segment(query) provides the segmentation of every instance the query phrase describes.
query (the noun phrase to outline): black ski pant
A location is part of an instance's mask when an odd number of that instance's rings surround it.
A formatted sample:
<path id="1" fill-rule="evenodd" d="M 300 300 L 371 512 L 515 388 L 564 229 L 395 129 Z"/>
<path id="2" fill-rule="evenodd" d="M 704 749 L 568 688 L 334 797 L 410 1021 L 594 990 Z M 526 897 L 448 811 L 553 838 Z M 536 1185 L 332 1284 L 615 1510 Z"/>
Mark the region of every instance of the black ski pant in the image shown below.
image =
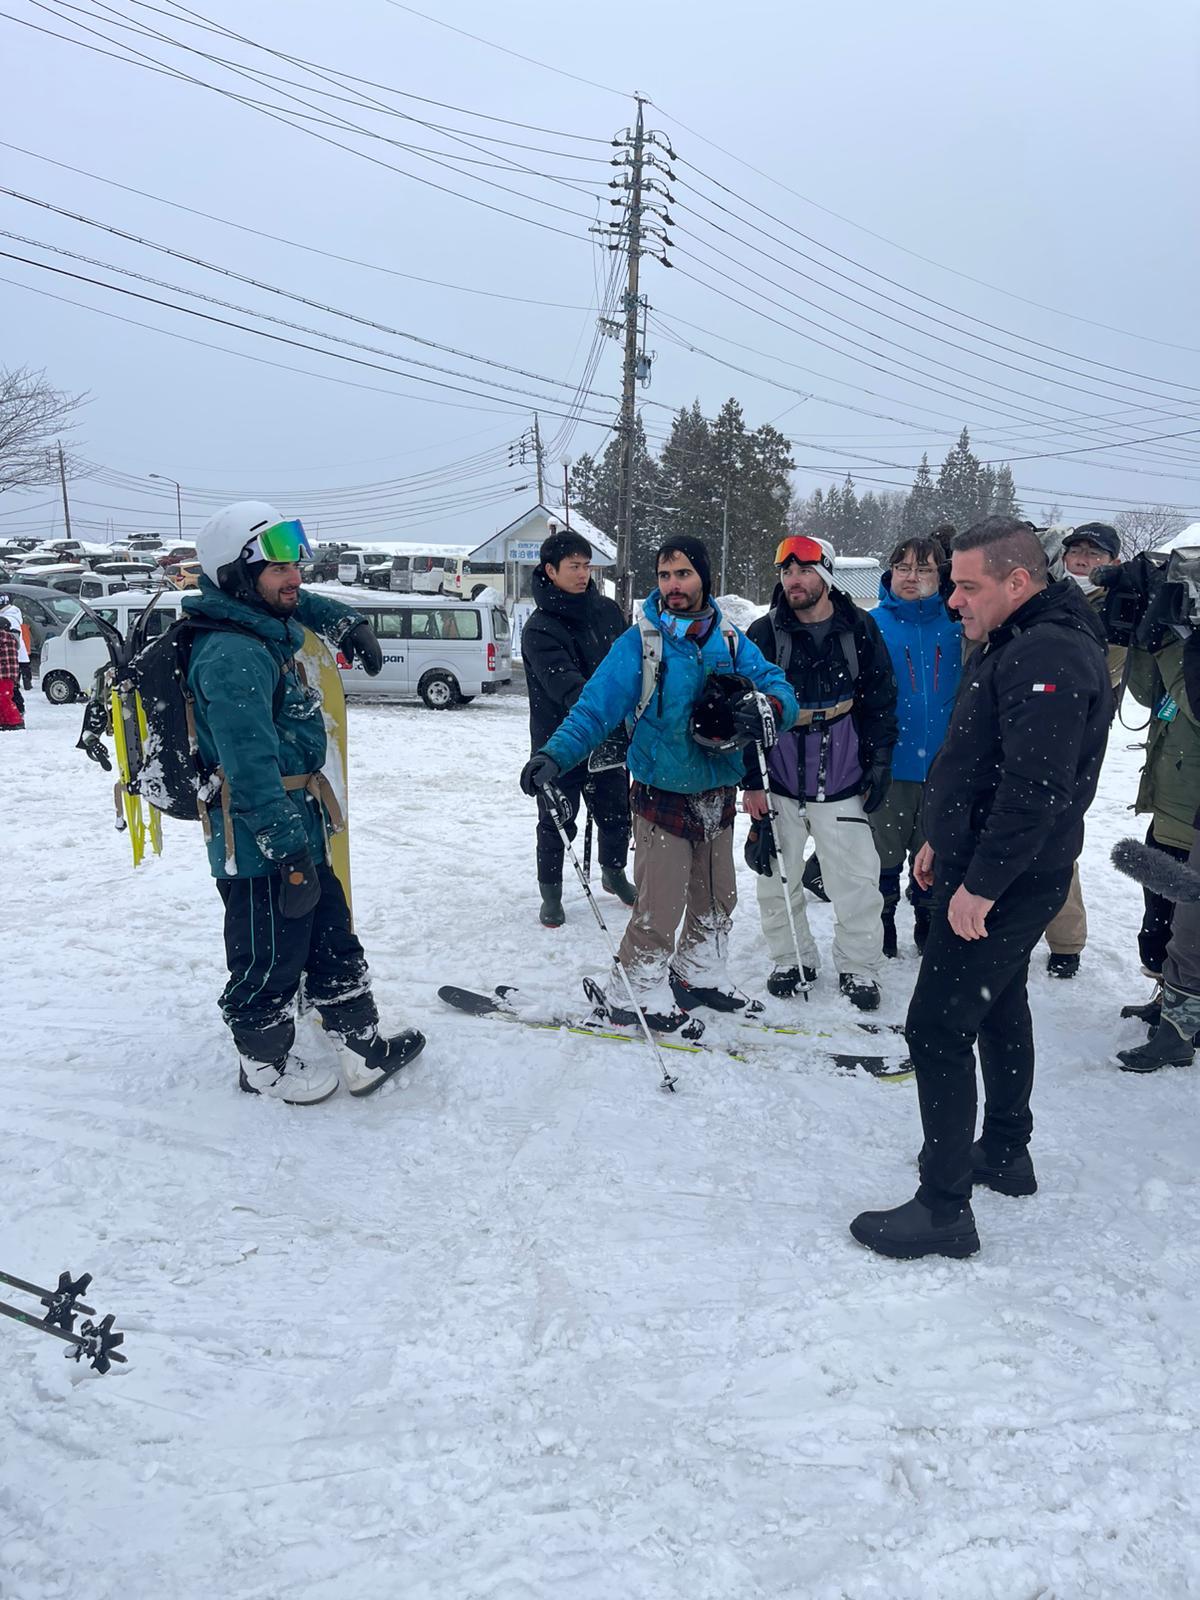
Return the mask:
<path id="1" fill-rule="evenodd" d="M 987 938 L 964 941 L 951 929 L 946 911 L 959 875 L 935 883 L 930 929 L 905 1025 L 905 1035 L 916 1073 L 924 1140 L 917 1197 L 937 1213 L 958 1210 L 972 1192 L 971 1146 L 975 1138 L 977 1104 L 975 1045 L 977 1040 L 986 1100 L 981 1138 L 990 1158 L 1001 1162 L 1028 1145 L 1033 1127 L 1030 1102 L 1034 1073 L 1034 1045 L 1027 990 L 1029 956 L 1064 900 L 1071 880 L 1071 867 L 1024 873 L 1003 893 L 987 917 Z"/>
<path id="2" fill-rule="evenodd" d="M 372 1032 L 378 1020 L 364 951 L 353 931 L 342 885 L 326 863 L 317 868 L 322 895 L 313 911 L 301 918 L 284 918 L 278 909 L 279 875 L 216 880 L 225 908 L 224 939 L 230 976 L 218 1004 L 240 1052 L 254 1061 L 275 1062 L 283 1058 L 295 1040 L 294 1002 L 302 980 L 306 998 L 315 1005 L 329 1031 L 345 1037 Z"/>
<path id="3" fill-rule="evenodd" d="M 1148 889 L 1143 889 L 1144 913 L 1138 936 L 1139 957 L 1145 970 L 1157 977 L 1161 977 L 1171 935 L 1176 905 Z M 1152 823 L 1146 834 L 1146 844 L 1180 862 L 1188 861 L 1188 851 L 1159 842 L 1155 837 Z"/>
<path id="4" fill-rule="evenodd" d="M 594 820 L 598 836 L 598 861 L 602 868 L 623 869 L 627 864 L 630 832 L 629 786 L 627 769 L 623 766 L 589 774 L 584 763 L 555 779 L 555 788 L 568 800 L 571 816 L 565 831 L 573 842 L 577 833 L 576 819 L 582 796 Z M 539 795 L 536 837 L 537 878 L 539 883 L 561 883 L 564 863 L 564 848 L 545 801 Z"/>

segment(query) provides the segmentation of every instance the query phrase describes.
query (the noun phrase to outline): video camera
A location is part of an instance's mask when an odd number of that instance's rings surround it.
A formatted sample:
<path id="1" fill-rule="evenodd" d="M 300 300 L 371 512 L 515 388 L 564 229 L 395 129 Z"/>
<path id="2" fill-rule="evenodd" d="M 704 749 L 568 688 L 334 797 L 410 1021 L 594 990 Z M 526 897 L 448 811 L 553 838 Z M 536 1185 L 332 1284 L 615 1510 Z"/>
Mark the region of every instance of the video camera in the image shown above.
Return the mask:
<path id="1" fill-rule="evenodd" d="M 1094 569 L 1091 580 L 1107 591 L 1099 612 L 1110 645 L 1157 651 L 1174 636 L 1181 638 L 1200 625 L 1200 550 L 1177 550 L 1167 554 L 1144 552 L 1119 565 Z"/>

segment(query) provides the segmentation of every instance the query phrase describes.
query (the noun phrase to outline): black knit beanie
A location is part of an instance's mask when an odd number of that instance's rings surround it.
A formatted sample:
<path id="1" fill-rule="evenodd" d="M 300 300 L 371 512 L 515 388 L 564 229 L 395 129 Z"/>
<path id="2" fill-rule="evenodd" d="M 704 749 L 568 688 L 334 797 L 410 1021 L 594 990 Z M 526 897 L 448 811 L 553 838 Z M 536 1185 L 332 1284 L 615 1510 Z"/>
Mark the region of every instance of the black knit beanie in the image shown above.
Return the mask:
<path id="1" fill-rule="evenodd" d="M 701 578 L 703 589 L 703 600 L 707 602 L 711 597 L 711 566 L 709 554 L 705 545 L 700 539 L 689 536 L 675 536 L 663 542 L 656 553 L 655 562 L 657 567 L 662 561 L 664 556 L 672 552 L 679 552 L 685 556 Z"/>

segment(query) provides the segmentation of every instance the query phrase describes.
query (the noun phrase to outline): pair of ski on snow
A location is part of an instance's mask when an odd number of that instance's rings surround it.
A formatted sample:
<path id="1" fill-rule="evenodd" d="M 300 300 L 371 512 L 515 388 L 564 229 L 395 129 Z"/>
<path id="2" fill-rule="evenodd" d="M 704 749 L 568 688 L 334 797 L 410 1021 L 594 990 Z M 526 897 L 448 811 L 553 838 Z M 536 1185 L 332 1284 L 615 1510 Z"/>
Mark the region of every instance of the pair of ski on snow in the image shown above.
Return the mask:
<path id="1" fill-rule="evenodd" d="M 862 1071 L 882 1081 L 903 1082 L 914 1076 L 911 1064 L 904 1056 L 873 1052 L 837 1051 L 822 1042 L 830 1035 L 813 1027 L 764 1023 L 757 1018 L 731 1014 L 728 1019 L 737 1030 L 737 1043 L 718 1043 L 697 1037 L 686 1039 L 656 1035 L 656 1044 L 662 1049 L 696 1055 L 717 1052 L 742 1060 L 754 1049 L 786 1037 L 808 1042 L 815 1053 L 842 1072 Z M 616 1026 L 605 1013 L 606 997 L 597 983 L 585 979 L 585 990 L 594 1007 L 586 1016 L 573 1018 L 566 1015 L 530 1016 L 522 1007 L 518 988 L 502 985 L 487 994 L 451 985 L 439 988 L 438 995 L 443 1002 L 468 1015 L 505 1021 L 544 1031 L 565 1031 L 574 1035 L 625 1043 L 639 1043 L 639 1032 Z M 901 1025 L 858 1021 L 850 1025 L 875 1037 L 902 1034 Z"/>

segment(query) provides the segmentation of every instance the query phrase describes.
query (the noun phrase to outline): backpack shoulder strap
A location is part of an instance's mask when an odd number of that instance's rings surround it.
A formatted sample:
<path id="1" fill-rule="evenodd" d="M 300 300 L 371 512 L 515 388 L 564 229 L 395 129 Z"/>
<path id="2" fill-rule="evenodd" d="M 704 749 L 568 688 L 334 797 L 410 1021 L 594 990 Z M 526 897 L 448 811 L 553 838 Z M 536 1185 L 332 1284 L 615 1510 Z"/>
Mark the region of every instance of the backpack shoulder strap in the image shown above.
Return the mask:
<path id="1" fill-rule="evenodd" d="M 775 644 L 775 663 L 786 676 L 790 662 L 792 650 L 792 637 L 790 633 L 781 627 L 772 611 L 771 620 Z"/>
<path id="2" fill-rule="evenodd" d="M 857 645 L 852 628 L 842 632 L 840 636 L 844 655 L 852 683 L 856 685 L 859 671 L 859 661 Z"/>
<path id="3" fill-rule="evenodd" d="M 731 667 L 736 670 L 738 643 L 738 629 L 722 617 L 721 624 L 721 631 L 730 656 Z"/>
<path id="4" fill-rule="evenodd" d="M 664 669 L 662 632 L 654 622 L 639 610 L 638 625 L 642 650 L 642 680 L 638 703 L 634 715 L 635 722 L 641 717 L 660 683 Z"/>

